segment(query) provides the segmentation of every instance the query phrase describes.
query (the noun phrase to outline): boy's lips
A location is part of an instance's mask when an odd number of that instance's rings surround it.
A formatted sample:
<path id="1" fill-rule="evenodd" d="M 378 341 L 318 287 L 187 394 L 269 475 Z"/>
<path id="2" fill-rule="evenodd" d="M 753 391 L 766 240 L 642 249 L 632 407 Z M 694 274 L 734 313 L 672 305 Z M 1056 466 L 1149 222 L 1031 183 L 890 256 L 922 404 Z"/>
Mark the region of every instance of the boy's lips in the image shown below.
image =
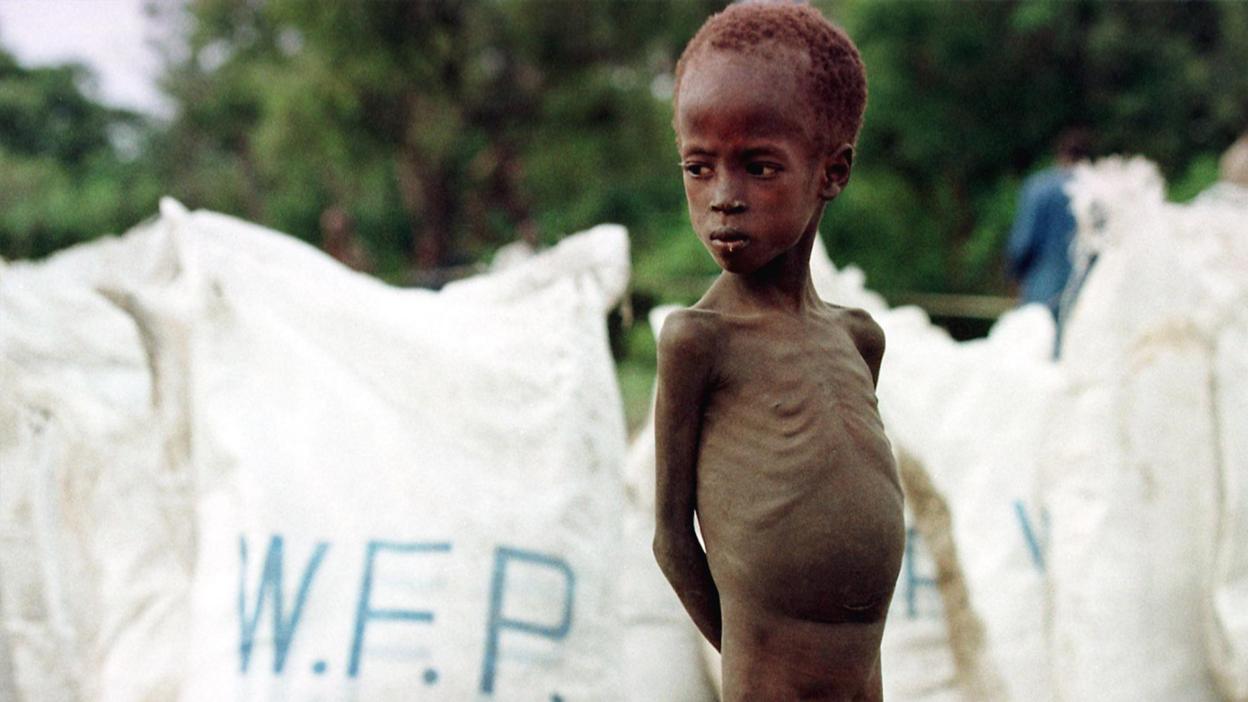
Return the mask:
<path id="1" fill-rule="evenodd" d="M 722 253 L 734 253 L 746 247 L 750 242 L 750 237 L 744 232 L 734 228 L 726 227 L 712 231 L 709 237 L 711 247 L 716 251 Z"/>

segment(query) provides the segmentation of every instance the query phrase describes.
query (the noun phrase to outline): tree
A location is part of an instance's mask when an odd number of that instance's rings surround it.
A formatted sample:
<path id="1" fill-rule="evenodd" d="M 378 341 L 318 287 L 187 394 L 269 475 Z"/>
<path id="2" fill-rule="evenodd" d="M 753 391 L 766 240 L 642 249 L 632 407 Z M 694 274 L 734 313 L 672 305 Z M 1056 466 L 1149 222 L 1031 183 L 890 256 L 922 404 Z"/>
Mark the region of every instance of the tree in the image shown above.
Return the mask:
<path id="1" fill-rule="evenodd" d="M 102 106 L 86 96 L 80 87 L 90 81 L 90 73 L 79 64 L 30 69 L 20 66 L 12 55 L 0 48 L 0 258 L 40 257 L 65 246 L 126 227 L 154 210 L 157 196 L 151 179 L 130 159 L 124 157 L 113 144 L 113 136 L 125 132 L 136 137 L 145 127 L 135 114 Z"/>
<path id="2" fill-rule="evenodd" d="M 404 263 L 429 268 L 475 258 L 512 237 L 549 240 L 576 228 L 613 218 L 643 232 L 656 211 L 679 211 L 679 179 L 655 179 L 656 163 L 673 162 L 666 97 L 651 90 L 653 76 L 670 68 L 681 45 L 707 8 L 691 4 L 525 1 L 312 4 L 293 1 L 202 0 L 189 6 L 188 52 L 169 67 L 165 84 L 181 108 L 165 142 L 168 179 L 190 203 L 238 212 L 310 239 L 321 209 L 337 202 L 349 208 L 384 261 L 401 251 Z"/>

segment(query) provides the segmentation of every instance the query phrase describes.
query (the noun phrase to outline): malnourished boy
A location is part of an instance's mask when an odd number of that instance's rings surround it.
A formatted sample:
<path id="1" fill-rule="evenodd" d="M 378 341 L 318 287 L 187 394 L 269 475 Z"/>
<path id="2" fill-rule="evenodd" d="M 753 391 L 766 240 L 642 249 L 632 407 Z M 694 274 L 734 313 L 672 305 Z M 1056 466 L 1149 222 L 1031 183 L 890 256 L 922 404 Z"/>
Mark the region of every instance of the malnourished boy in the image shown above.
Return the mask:
<path id="1" fill-rule="evenodd" d="M 902 496 L 892 453 L 877 411 L 875 388 L 884 349 L 883 332 L 865 312 L 824 303 L 810 282 L 809 259 L 824 207 L 846 187 L 866 98 L 865 72 L 851 40 L 809 6 L 737 4 L 708 20 L 687 47 L 676 69 L 675 124 L 691 223 L 700 240 L 723 271 L 699 303 L 669 317 L 660 335 L 657 407 L 657 525 L 654 548 L 660 566 L 699 629 L 721 651 L 726 701 L 881 700 L 880 642 L 904 547 Z M 694 531 L 695 512 L 705 545 L 704 552 Z"/>

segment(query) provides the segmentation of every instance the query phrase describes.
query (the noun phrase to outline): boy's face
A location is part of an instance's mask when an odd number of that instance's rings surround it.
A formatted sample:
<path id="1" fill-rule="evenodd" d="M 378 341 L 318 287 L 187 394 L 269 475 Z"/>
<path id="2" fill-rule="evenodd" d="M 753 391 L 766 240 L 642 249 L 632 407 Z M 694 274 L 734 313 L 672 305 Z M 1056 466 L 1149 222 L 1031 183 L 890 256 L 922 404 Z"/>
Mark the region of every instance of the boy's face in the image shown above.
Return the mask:
<path id="1" fill-rule="evenodd" d="M 836 196 L 848 178 L 852 149 L 847 144 L 826 152 L 817 151 L 813 137 L 815 126 L 811 108 L 801 99 L 805 96 L 797 75 L 807 57 L 791 51 L 780 51 L 776 58 L 763 59 L 712 49 L 695 57 L 683 76 L 675 121 L 691 223 L 700 240 L 723 270 L 747 274 L 758 270 L 816 231 L 824 203 Z"/>

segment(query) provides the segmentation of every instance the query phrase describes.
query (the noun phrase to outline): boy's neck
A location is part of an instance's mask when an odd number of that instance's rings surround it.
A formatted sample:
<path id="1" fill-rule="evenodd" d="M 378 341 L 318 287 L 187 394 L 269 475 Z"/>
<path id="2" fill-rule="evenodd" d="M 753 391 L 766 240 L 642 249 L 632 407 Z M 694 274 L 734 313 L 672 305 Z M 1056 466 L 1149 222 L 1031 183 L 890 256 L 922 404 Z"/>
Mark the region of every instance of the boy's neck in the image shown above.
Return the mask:
<path id="1" fill-rule="evenodd" d="M 733 305 L 763 311 L 781 311 L 793 313 L 800 313 L 821 302 L 811 281 L 809 262 L 815 236 L 813 232 L 791 249 L 763 268 L 748 274 L 725 272 L 721 274 L 720 281 Z"/>

